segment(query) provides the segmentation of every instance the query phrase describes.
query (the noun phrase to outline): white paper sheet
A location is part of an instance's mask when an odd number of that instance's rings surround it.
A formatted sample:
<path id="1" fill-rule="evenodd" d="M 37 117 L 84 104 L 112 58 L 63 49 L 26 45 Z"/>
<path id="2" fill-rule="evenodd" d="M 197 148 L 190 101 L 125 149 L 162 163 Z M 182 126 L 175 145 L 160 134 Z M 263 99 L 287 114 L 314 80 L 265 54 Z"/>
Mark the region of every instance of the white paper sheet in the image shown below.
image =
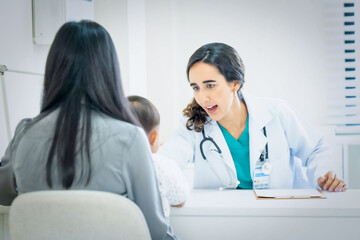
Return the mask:
<path id="1" fill-rule="evenodd" d="M 314 189 L 254 189 L 255 195 L 256 193 L 257 198 L 266 198 L 287 199 L 308 198 L 323 198 L 323 195 L 318 190 Z"/>

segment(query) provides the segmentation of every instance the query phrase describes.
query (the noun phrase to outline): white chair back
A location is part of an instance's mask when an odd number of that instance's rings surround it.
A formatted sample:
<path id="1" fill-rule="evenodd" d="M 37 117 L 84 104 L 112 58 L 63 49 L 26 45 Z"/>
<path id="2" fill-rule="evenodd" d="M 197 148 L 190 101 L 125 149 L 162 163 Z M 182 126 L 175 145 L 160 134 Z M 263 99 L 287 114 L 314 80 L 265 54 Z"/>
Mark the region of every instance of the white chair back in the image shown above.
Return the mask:
<path id="1" fill-rule="evenodd" d="M 91 240 L 95 239 L 118 240 L 142 240 L 151 239 L 150 233 L 145 219 L 141 211 L 135 203 L 122 196 L 107 192 L 78 190 L 70 190 L 66 191 L 42 191 L 26 193 L 19 196 L 15 199 L 10 208 L 9 222 L 10 236 L 11 240 L 65 240 Z"/>

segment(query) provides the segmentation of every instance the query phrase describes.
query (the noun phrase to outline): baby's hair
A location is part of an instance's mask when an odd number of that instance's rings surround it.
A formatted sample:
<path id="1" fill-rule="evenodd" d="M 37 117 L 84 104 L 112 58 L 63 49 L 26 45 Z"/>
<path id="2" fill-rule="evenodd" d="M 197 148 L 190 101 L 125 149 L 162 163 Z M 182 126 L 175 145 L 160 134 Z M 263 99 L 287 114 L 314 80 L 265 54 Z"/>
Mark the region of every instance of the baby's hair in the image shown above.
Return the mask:
<path id="1" fill-rule="evenodd" d="M 160 125 L 160 117 L 159 113 L 154 105 L 147 99 L 143 97 L 135 95 L 131 95 L 133 96 L 128 96 L 128 100 L 132 111 L 139 121 L 143 127 L 146 133 L 149 134 L 151 130 L 155 127 Z"/>

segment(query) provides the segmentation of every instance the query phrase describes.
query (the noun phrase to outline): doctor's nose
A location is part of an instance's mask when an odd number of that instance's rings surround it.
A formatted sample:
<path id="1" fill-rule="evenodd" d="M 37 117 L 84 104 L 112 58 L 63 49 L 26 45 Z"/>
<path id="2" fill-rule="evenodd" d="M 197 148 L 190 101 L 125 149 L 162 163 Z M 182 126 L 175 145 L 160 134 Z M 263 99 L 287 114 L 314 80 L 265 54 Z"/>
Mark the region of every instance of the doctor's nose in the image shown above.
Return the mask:
<path id="1" fill-rule="evenodd" d="M 208 95 L 209 94 L 207 94 L 204 92 L 199 91 L 199 93 L 198 93 L 196 98 L 197 102 L 201 104 L 202 105 L 207 103 L 210 99 Z"/>

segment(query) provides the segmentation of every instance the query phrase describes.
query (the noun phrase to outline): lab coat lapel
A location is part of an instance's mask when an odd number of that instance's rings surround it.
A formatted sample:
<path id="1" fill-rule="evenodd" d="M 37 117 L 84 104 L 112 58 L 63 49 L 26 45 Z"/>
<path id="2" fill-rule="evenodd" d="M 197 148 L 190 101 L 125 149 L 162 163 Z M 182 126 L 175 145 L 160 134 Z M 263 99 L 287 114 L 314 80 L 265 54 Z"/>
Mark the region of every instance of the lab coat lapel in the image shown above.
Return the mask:
<path id="1" fill-rule="evenodd" d="M 251 177 L 253 177 L 252 173 L 253 173 L 256 163 L 260 157 L 261 153 L 265 148 L 266 143 L 268 141 L 263 132 L 263 128 L 272 118 L 272 116 L 264 104 L 265 104 L 265 101 L 261 101 L 260 99 L 254 98 L 250 96 L 243 92 L 244 100 L 247 106 L 249 117 L 249 143 L 250 159 L 250 163 Z"/>
<path id="2" fill-rule="evenodd" d="M 211 121 L 207 124 L 205 124 L 205 131 L 206 135 L 212 137 L 214 140 L 218 145 L 222 152 L 222 155 L 226 164 L 230 167 L 235 174 L 236 176 L 236 172 L 234 162 L 232 158 L 231 154 L 225 139 L 221 131 L 221 130 L 216 121 L 208 119 Z"/>

